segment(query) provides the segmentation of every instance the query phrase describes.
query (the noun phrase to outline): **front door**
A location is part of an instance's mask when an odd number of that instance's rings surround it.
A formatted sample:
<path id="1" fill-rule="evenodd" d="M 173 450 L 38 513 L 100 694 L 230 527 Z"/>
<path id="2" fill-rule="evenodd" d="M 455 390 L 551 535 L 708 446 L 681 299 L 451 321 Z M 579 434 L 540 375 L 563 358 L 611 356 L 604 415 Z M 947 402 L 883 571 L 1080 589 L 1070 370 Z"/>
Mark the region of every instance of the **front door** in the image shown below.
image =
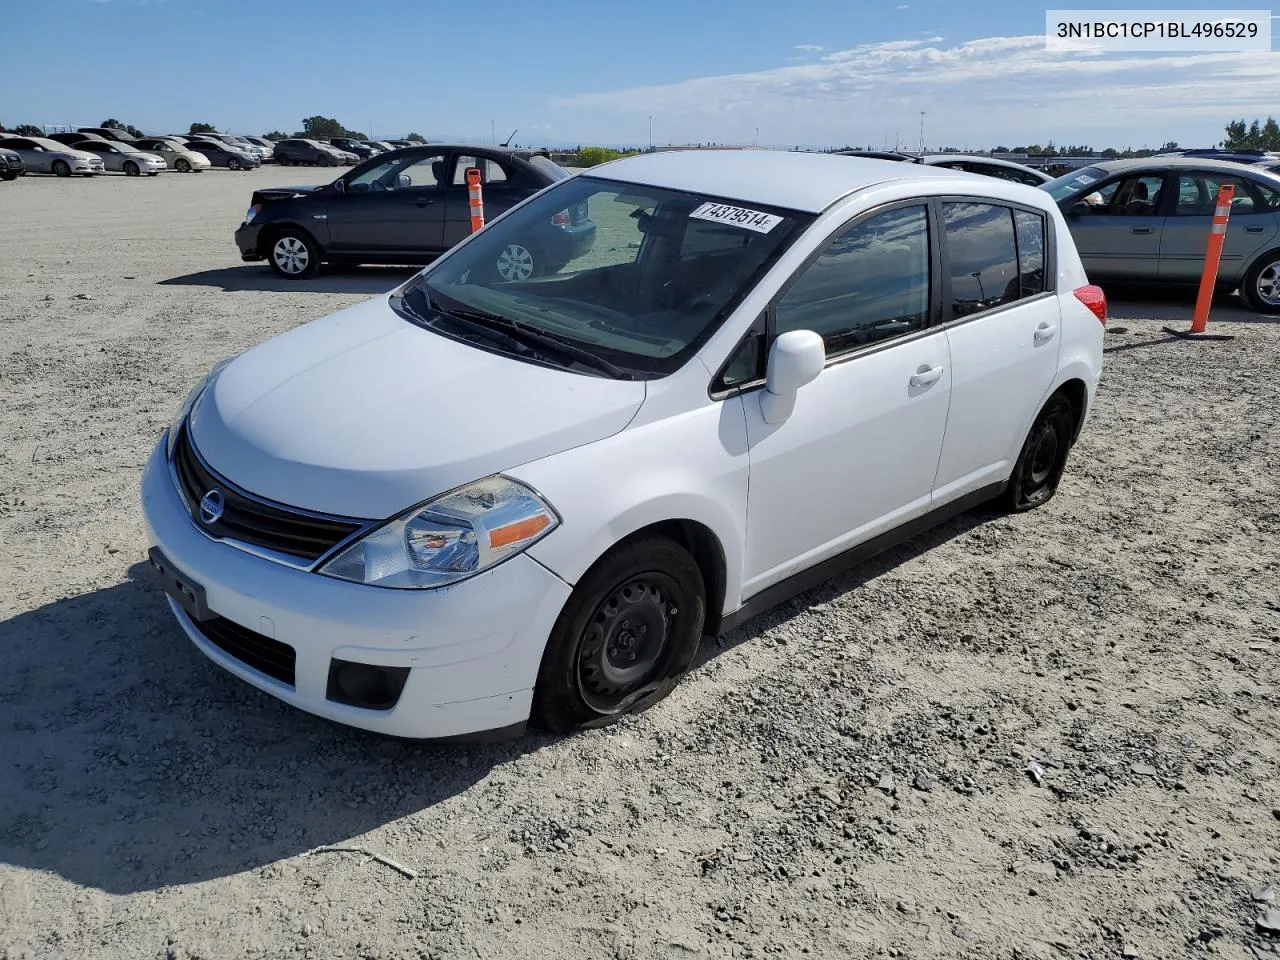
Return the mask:
<path id="1" fill-rule="evenodd" d="M 1061 315 L 1051 276 L 1046 277 L 1046 218 L 1042 212 L 978 200 L 941 201 L 942 239 L 948 296 L 944 311 L 952 368 L 950 408 L 934 492 L 935 506 L 1007 479 L 1029 428 L 1055 378 L 1059 363 Z"/>
<path id="2" fill-rule="evenodd" d="M 1118 177 L 1086 195 L 1073 198 L 1066 205 L 1069 229 L 1090 279 L 1096 281 L 1109 279 L 1137 281 L 1155 279 L 1158 269 L 1161 238 L 1166 219 L 1159 211 L 1164 182 L 1162 175 Z"/>
<path id="3" fill-rule="evenodd" d="M 367 255 L 382 258 L 405 257 L 405 262 L 424 262 L 443 250 L 444 194 L 442 184 L 446 156 L 444 152 L 434 152 L 387 160 L 347 180 L 345 193 L 335 193 L 329 203 L 328 218 L 332 252 L 345 256 Z"/>
<path id="4" fill-rule="evenodd" d="M 856 219 L 833 238 L 821 255 L 801 271 L 772 308 L 772 333 L 808 328 L 824 336 L 829 361 L 815 381 L 801 389 L 792 415 L 782 423 L 765 423 L 756 394 L 745 394 L 750 464 L 744 592 L 749 595 L 927 511 L 947 417 L 952 374 L 945 332 L 927 328 L 931 314 L 930 244 L 925 203 L 892 206 Z"/>
<path id="5" fill-rule="evenodd" d="M 1160 255 L 1159 277 L 1173 282 L 1198 283 L 1203 271 L 1209 235 L 1219 189 L 1226 182 L 1235 186 L 1218 276 L 1225 281 L 1239 281 L 1246 265 L 1253 255 L 1273 245 L 1277 232 L 1277 212 L 1280 208 L 1280 190 L 1267 188 L 1243 177 L 1226 175 L 1219 171 L 1188 171 L 1177 173 L 1176 202 L 1172 214 L 1166 221 Z"/>

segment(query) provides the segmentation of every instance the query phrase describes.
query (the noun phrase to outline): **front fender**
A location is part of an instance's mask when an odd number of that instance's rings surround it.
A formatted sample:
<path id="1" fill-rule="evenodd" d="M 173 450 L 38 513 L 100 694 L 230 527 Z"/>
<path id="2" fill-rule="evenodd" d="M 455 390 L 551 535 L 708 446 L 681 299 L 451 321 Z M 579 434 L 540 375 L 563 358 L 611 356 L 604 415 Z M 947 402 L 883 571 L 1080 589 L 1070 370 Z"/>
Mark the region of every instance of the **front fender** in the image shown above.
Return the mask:
<path id="1" fill-rule="evenodd" d="M 572 585 L 614 545 L 647 526 L 668 521 L 692 521 L 705 527 L 718 541 L 725 560 L 724 610 L 736 609 L 740 602 L 749 465 L 742 399 L 733 397 L 678 416 L 631 427 L 604 440 L 523 465 L 505 473 L 536 488 L 564 518 L 560 528 L 530 549 L 529 555 Z"/>

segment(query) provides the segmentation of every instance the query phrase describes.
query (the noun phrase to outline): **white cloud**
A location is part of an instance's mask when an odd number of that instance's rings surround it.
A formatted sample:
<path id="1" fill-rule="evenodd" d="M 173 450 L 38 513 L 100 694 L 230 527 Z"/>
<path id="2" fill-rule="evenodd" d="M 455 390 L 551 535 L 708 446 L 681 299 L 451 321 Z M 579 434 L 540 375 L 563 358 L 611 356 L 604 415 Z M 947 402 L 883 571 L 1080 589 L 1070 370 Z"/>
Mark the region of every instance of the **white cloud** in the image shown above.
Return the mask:
<path id="1" fill-rule="evenodd" d="M 825 49 L 823 46 L 810 44 L 801 44 L 799 45 L 795 45 L 794 49 L 812 53 L 816 52 L 820 52 Z"/>
<path id="2" fill-rule="evenodd" d="M 605 127 L 609 115 L 630 126 L 629 114 L 659 114 L 673 139 L 732 141 L 749 137 L 754 125 L 771 131 L 769 141 L 812 143 L 877 142 L 900 127 L 913 143 L 921 110 L 927 111 L 926 144 L 971 144 L 1047 141 L 1143 143 L 1215 141 L 1228 118 L 1274 114 L 1277 69 L 1273 55 L 1265 53 L 1183 53 L 1158 55 L 1047 51 L 1043 35 L 984 38 L 947 46 L 941 36 L 867 44 L 826 54 L 811 62 L 744 73 L 694 78 L 677 83 L 579 94 L 552 101 L 557 108 L 588 111 Z"/>

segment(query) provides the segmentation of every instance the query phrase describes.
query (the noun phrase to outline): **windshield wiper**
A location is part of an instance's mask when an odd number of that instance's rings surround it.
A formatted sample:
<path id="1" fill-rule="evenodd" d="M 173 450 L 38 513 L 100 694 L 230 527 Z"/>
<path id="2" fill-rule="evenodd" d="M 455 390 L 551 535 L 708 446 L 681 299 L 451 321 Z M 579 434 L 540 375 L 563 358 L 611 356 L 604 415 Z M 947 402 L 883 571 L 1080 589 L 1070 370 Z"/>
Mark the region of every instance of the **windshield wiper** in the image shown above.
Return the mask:
<path id="1" fill-rule="evenodd" d="M 432 308 L 445 315 L 473 323 L 522 342 L 526 347 L 535 346 L 573 360 L 602 372 L 616 379 L 629 380 L 634 379 L 632 372 L 620 367 L 573 343 L 536 329 L 513 319 L 464 306 L 453 300 L 448 308 L 433 303 L 425 291 L 420 291 Z"/>

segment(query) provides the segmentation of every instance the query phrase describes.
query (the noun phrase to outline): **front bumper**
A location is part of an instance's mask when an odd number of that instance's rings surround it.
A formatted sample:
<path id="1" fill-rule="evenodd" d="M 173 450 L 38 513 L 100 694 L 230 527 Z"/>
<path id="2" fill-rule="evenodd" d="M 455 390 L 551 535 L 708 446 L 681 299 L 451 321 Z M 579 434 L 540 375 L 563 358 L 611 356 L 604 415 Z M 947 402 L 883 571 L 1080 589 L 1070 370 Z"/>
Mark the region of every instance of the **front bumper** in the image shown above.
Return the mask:
<path id="1" fill-rule="evenodd" d="M 257 246 L 261 225 L 257 223 L 242 223 L 235 233 L 235 241 L 240 251 L 242 260 L 247 262 L 263 260 L 264 255 L 258 251 Z"/>
<path id="2" fill-rule="evenodd" d="M 212 539 L 197 528 L 171 480 L 162 438 L 143 472 L 142 499 L 149 544 L 161 550 L 177 575 L 203 587 L 208 610 L 233 624 L 292 647 L 296 655 L 293 685 L 258 671 L 211 641 L 196 622 L 170 599 L 177 620 L 194 644 L 214 662 L 252 685 L 303 710 L 342 723 L 390 735 L 419 738 L 464 736 L 523 725 L 528 718 L 533 688 L 547 638 L 571 588 L 531 558 L 523 554 L 456 586 L 433 590 L 393 590 L 348 583 L 275 563 Z M 353 707 L 328 699 L 328 682 L 332 659 L 410 670 L 395 706 L 382 710 Z"/>
<path id="3" fill-rule="evenodd" d="M 77 159 L 70 164 L 73 173 L 87 173 L 96 174 L 105 172 L 105 164 L 102 160 L 90 161 Z"/>

